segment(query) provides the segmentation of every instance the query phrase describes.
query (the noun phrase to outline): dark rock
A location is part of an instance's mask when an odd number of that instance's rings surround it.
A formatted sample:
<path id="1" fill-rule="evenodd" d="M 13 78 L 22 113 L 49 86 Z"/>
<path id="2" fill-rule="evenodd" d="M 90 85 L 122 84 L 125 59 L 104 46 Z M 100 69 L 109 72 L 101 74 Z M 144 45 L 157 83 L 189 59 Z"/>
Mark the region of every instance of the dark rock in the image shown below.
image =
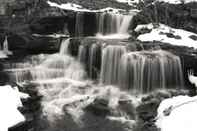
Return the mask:
<path id="1" fill-rule="evenodd" d="M 197 41 L 197 36 L 196 35 L 192 35 L 188 37 L 195 41 Z"/>
<path id="2" fill-rule="evenodd" d="M 142 24 L 146 24 L 155 22 L 158 23 L 162 23 L 171 26 L 171 27 L 183 29 L 197 33 L 196 16 L 196 10 L 197 2 L 193 2 L 185 4 L 170 4 L 162 2 L 157 2 L 154 4 L 150 4 L 147 6 L 142 6 L 142 11 L 134 17 L 132 23 L 133 23 L 131 28 L 134 29 L 137 25 Z"/>
<path id="3" fill-rule="evenodd" d="M 99 98 L 95 99 L 93 103 L 92 103 L 84 109 L 87 109 L 85 110 L 92 112 L 94 115 L 99 116 L 105 116 L 110 113 L 110 110 L 108 106 L 108 101 L 104 99 L 97 99 Z"/>
<path id="4" fill-rule="evenodd" d="M 51 34 L 59 32 L 63 32 L 63 28 L 65 24 L 68 19 L 68 17 L 66 16 L 50 16 L 52 17 L 47 17 L 41 18 L 37 20 L 38 19 L 33 20 L 30 24 L 30 28 L 32 32 L 32 33 L 43 34 Z"/>

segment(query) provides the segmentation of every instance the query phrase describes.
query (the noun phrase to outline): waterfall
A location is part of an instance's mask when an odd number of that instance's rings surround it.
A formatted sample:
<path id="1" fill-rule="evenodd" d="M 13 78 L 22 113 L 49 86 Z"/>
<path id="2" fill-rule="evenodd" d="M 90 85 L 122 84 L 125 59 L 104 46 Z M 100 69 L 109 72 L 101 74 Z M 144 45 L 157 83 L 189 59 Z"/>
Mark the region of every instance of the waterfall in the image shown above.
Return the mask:
<path id="1" fill-rule="evenodd" d="M 84 36 L 84 13 L 82 12 L 77 12 L 76 15 L 75 31 L 75 36 L 80 36 L 80 37 Z"/>
<path id="2" fill-rule="evenodd" d="M 118 31 L 124 16 L 120 14 L 116 14 L 104 13 L 99 13 L 97 14 L 97 18 L 98 24 L 97 22 L 98 33 L 104 35 L 117 33 Z"/>
<path id="3" fill-rule="evenodd" d="M 183 87 L 183 76 L 181 64 L 180 59 L 179 57 L 165 51 L 160 50 L 158 51 L 149 51 L 137 52 L 133 52 L 126 54 L 123 55 L 121 59 L 119 83 L 121 88 L 127 89 L 131 89 L 135 91 L 145 92 L 149 92 L 156 89 L 167 88 L 179 88 Z"/>
<path id="4" fill-rule="evenodd" d="M 100 75 L 98 75 L 100 71 L 99 72 L 100 68 L 101 54 L 101 47 L 100 45 L 95 43 L 96 44 L 86 45 L 80 45 L 79 48 L 78 59 L 81 63 L 85 65 L 87 72 L 90 78 L 95 79 L 99 76 Z"/>
<path id="5" fill-rule="evenodd" d="M 63 40 L 62 40 L 59 53 L 62 55 L 69 54 L 69 49 L 70 39 L 65 39 Z"/>
<path id="6" fill-rule="evenodd" d="M 121 56 L 125 53 L 126 53 L 126 48 L 125 46 L 117 45 L 110 45 L 105 48 L 104 49 L 102 53 L 102 58 L 101 75 L 101 82 L 105 84 L 117 84 L 119 78 L 117 77 L 119 77 L 120 63 Z"/>
<path id="7" fill-rule="evenodd" d="M 138 93 L 149 92 L 156 89 L 175 88 L 180 88 L 184 86 L 183 79 L 183 74 L 181 65 L 180 58 L 166 51 L 159 50 L 157 51 L 143 51 L 133 52 L 127 53 L 125 46 L 117 45 L 108 45 L 103 51 L 102 57 L 101 76 L 101 83 L 105 84 L 114 85 L 119 85 L 119 87 L 127 90 L 131 90 Z"/>
<path id="8" fill-rule="evenodd" d="M 118 33 L 121 34 L 127 34 L 130 23 L 131 19 L 132 21 L 132 16 L 127 15 L 125 16 L 124 16 L 119 28 L 118 29 Z"/>
<path id="9" fill-rule="evenodd" d="M 111 38 L 124 39 L 129 37 L 129 35 L 128 31 L 131 21 L 133 17 L 136 13 L 134 12 L 126 15 L 124 14 L 107 13 L 105 12 L 99 13 L 94 12 L 95 14 L 96 15 L 92 15 L 82 12 L 77 12 L 75 18 L 75 37 L 81 37 L 89 35 L 95 35 L 96 33 L 96 37 L 101 38 Z M 90 15 L 91 17 L 90 20 L 86 18 Z M 93 23 L 92 23 L 88 21 L 92 20 Z M 96 28 L 94 29 L 87 29 L 89 28 Z M 96 22 L 94 22 L 95 20 L 96 18 Z"/>
<path id="10" fill-rule="evenodd" d="M 0 58 L 6 58 L 9 56 L 7 55 L 12 55 L 12 53 L 13 52 L 9 51 L 8 47 L 8 43 L 7 36 L 6 36 L 2 46 L 0 46 Z"/>
<path id="11" fill-rule="evenodd" d="M 52 55 L 48 56 L 49 57 L 38 66 L 35 67 L 35 70 L 31 71 L 33 72 L 31 73 L 34 81 L 46 80 L 60 78 L 67 78 L 76 80 L 80 80 L 84 78 L 86 73 L 83 70 L 83 68 L 80 63 L 79 63 L 73 58 L 67 55 L 62 55 L 56 54 Z"/>
<path id="12" fill-rule="evenodd" d="M 8 47 L 8 43 L 7 36 L 6 36 L 4 41 L 3 44 L 3 52 L 7 55 L 12 55 L 12 53 L 13 52 L 9 51 Z"/>
<path id="13" fill-rule="evenodd" d="M 104 13 L 98 13 L 97 16 L 97 22 L 98 20 L 97 27 L 98 31 L 97 33 L 97 37 L 106 38 L 127 38 L 129 37 L 128 30 L 131 20 L 134 15 L 124 15 L 120 14 Z"/>

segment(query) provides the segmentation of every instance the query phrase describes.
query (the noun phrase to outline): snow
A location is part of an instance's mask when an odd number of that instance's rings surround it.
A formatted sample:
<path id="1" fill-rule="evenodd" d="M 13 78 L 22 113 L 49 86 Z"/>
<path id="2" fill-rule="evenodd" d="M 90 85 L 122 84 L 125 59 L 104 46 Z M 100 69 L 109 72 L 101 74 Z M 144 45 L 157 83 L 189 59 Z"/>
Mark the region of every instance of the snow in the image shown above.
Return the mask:
<path id="1" fill-rule="evenodd" d="M 91 10 L 84 8 L 80 5 L 79 5 L 72 3 L 57 4 L 57 3 L 49 1 L 46 2 L 52 7 L 55 7 L 66 10 L 70 10 L 80 12 L 103 12 L 118 13 L 124 11 L 123 9 L 117 9 L 109 7 L 97 10 Z"/>
<path id="2" fill-rule="evenodd" d="M 161 103 L 157 111 L 158 113 L 156 124 L 160 129 L 161 127 L 161 131 L 197 131 L 197 126 L 196 122 L 197 114 L 196 112 L 197 108 L 197 96 L 193 97 L 185 96 L 178 96 L 176 97 L 170 98 L 163 101 Z M 172 106 L 172 110 L 170 114 L 167 116 L 164 115 L 163 111 L 165 111 L 168 107 Z"/>
<path id="3" fill-rule="evenodd" d="M 143 29 L 145 28 L 150 30 L 154 28 L 153 24 L 151 22 L 150 24 L 146 24 L 138 25 L 135 29 L 135 30 L 133 31 L 138 32 Z"/>
<path id="4" fill-rule="evenodd" d="M 132 6 L 133 4 L 138 4 L 140 2 L 140 0 L 116 0 L 117 2 L 120 2 L 120 3 L 127 3 L 127 4 Z M 141 1 L 142 1 L 142 0 Z"/>
<path id="5" fill-rule="evenodd" d="M 186 3 L 197 2 L 197 0 L 157 0 L 155 1 L 162 2 L 173 4 L 179 4 Z"/>
<path id="6" fill-rule="evenodd" d="M 22 106 L 21 100 L 19 99 L 23 98 L 27 98 L 30 97 L 26 94 L 22 93 L 18 91 L 17 87 L 12 88 L 11 86 L 7 85 L 3 86 L 0 86 L 0 106 L 1 104 L 0 113 L 0 123 L 1 123 L 0 127 L 0 131 L 7 131 L 9 127 L 11 127 L 21 122 L 25 121 L 25 119 L 23 115 L 19 112 L 17 108 Z"/>
<path id="7" fill-rule="evenodd" d="M 174 45 L 181 46 L 185 46 L 190 47 L 197 48 L 197 41 L 194 40 L 189 37 L 190 36 L 192 35 L 197 36 L 197 34 L 187 31 L 186 31 L 182 29 L 178 29 L 172 28 L 168 26 L 163 24 L 159 24 L 157 27 L 153 27 L 152 22 L 151 24 L 143 25 L 138 25 L 135 30 L 138 32 L 141 29 L 146 28 L 151 29 L 153 30 L 149 33 L 147 33 L 139 35 L 137 39 L 141 41 L 147 41 L 151 42 L 154 41 L 158 41 L 171 44 Z M 166 37 L 168 36 L 164 33 L 169 33 L 175 35 L 173 36 L 178 36 L 181 38 L 179 39 L 174 38 Z"/>
<path id="8" fill-rule="evenodd" d="M 52 7 L 57 7 L 57 8 L 69 10 L 80 11 L 85 12 L 83 11 L 88 12 L 91 10 L 86 9 L 79 5 L 73 3 L 69 3 L 63 4 L 60 5 L 54 2 L 47 1 L 48 4 Z"/>
<path id="9" fill-rule="evenodd" d="M 197 86 L 197 77 L 193 75 L 193 70 L 190 70 L 188 73 L 188 78 L 190 82 L 191 83 L 195 85 L 196 88 Z"/>

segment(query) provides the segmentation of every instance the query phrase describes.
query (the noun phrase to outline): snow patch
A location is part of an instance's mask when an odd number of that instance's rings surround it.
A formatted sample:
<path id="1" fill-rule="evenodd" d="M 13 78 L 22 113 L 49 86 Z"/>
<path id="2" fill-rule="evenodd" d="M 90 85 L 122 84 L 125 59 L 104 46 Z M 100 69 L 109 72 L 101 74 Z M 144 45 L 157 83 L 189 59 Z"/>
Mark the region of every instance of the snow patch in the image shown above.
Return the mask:
<path id="1" fill-rule="evenodd" d="M 137 39 L 141 41 L 158 41 L 166 43 L 169 43 L 173 45 L 181 46 L 185 46 L 190 47 L 197 48 L 197 41 L 194 40 L 189 37 L 192 35 L 197 36 L 197 34 L 187 31 L 186 31 L 182 29 L 178 29 L 172 28 L 168 26 L 163 24 L 159 24 L 158 26 L 154 27 L 152 23 L 151 24 L 143 25 L 138 25 L 135 30 L 135 31 L 139 32 L 139 31 L 144 28 L 151 29 L 153 30 L 149 33 L 147 33 L 139 35 Z M 166 35 L 170 35 L 170 37 L 168 36 Z"/>
<path id="2" fill-rule="evenodd" d="M 90 10 L 84 8 L 80 5 L 74 4 L 75 3 L 70 3 L 62 4 L 60 5 L 54 2 L 47 1 L 48 4 L 52 7 L 57 7 L 57 8 L 69 10 L 80 11 L 85 12 L 83 11 L 87 12 L 85 11 L 89 12 Z"/>
<path id="3" fill-rule="evenodd" d="M 195 131 L 197 130 L 197 126 L 196 122 L 197 114 L 196 112 L 197 108 L 197 96 L 193 97 L 185 96 L 179 96 L 171 98 L 162 101 L 157 111 L 158 113 L 156 124 L 160 129 L 161 127 L 161 131 Z M 171 108 L 171 112 L 167 116 L 163 114 L 170 106 Z"/>
<path id="4" fill-rule="evenodd" d="M 116 0 L 117 2 L 120 2 L 120 3 L 127 3 L 127 4 L 132 6 L 133 4 L 138 4 L 140 2 L 140 0 Z M 142 0 L 141 1 L 142 1 Z"/>
<path id="5" fill-rule="evenodd" d="M 55 7 L 65 10 L 70 10 L 80 12 L 102 12 L 117 13 L 123 12 L 126 11 L 122 9 L 118 9 L 109 7 L 97 10 L 90 10 L 85 8 L 80 5 L 79 5 L 72 3 L 60 4 L 54 3 L 56 2 L 47 1 L 47 2 L 51 7 Z"/>
<path id="6" fill-rule="evenodd" d="M 23 115 L 21 114 L 17 108 L 22 106 L 21 99 L 22 98 L 26 98 L 30 97 L 26 94 L 19 92 L 18 88 L 16 87 L 12 88 L 10 85 L 6 85 L 4 86 L 0 86 L 0 106 L 1 104 L 0 113 L 0 123 L 1 123 L 0 127 L 0 131 L 7 131 L 9 127 L 11 127 L 21 122 L 25 121 L 25 119 Z"/>
<path id="7" fill-rule="evenodd" d="M 173 4 L 183 4 L 184 2 L 184 4 L 193 2 L 197 2 L 197 0 L 155 0 L 158 2 L 163 2 Z"/>

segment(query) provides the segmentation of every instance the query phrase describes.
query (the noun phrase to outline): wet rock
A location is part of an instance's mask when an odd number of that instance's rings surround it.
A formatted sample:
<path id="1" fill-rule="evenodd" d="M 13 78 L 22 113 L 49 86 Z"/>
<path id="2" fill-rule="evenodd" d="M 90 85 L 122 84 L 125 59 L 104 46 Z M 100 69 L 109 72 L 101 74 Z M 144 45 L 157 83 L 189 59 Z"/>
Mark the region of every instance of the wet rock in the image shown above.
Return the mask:
<path id="1" fill-rule="evenodd" d="M 197 41 L 197 36 L 196 35 L 192 35 L 188 37 L 190 37 L 190 38 L 196 41 Z"/>
<path id="2" fill-rule="evenodd" d="M 99 116 L 105 116 L 110 113 L 110 108 L 108 106 L 108 100 L 104 99 L 97 99 L 99 98 L 95 99 L 93 103 L 91 103 L 88 107 L 87 105 L 86 110 L 92 112 L 94 115 Z"/>

